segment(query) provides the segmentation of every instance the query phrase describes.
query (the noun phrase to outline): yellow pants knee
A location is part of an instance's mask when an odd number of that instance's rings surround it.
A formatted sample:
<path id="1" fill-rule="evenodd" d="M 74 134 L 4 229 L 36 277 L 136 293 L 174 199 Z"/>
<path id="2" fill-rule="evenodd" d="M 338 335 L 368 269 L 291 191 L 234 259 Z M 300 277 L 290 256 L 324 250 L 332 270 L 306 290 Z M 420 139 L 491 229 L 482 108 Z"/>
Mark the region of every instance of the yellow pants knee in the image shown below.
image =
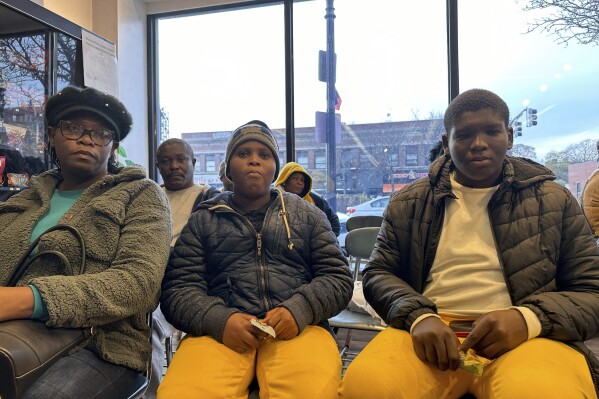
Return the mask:
<path id="1" fill-rule="evenodd" d="M 260 398 L 335 398 L 340 381 L 341 365 L 336 342 L 328 331 L 316 326 L 307 326 L 299 336 L 287 341 L 277 339 L 264 341 L 258 350 L 240 354 L 209 337 L 186 337 L 181 343 L 158 390 L 158 399 L 188 399 L 199 398 L 203 399 L 222 398 L 247 399 L 249 385 L 255 376 L 260 384 Z"/>
<path id="2" fill-rule="evenodd" d="M 493 398 L 597 398 L 585 357 L 564 343 L 540 338 L 533 339 L 524 343 L 486 366 L 483 375 L 478 378 L 461 370 L 453 371 L 442 371 L 421 361 L 415 354 L 409 332 L 391 328 L 387 328 L 376 336 L 363 350 L 350 365 L 340 386 L 339 394 L 340 398 L 392 398 L 447 399 L 458 398 L 468 392 L 480 399 Z"/>

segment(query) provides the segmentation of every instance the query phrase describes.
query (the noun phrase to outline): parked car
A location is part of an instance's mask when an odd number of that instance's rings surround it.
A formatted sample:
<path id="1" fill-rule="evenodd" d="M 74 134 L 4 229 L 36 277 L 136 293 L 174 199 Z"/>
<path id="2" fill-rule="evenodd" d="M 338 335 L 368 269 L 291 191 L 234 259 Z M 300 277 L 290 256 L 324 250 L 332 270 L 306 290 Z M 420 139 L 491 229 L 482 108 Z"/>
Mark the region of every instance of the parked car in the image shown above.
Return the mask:
<path id="1" fill-rule="evenodd" d="M 347 207 L 346 213 L 349 217 L 371 215 L 382 216 L 383 212 L 387 205 L 389 201 L 390 196 L 380 196 L 352 207 Z"/>

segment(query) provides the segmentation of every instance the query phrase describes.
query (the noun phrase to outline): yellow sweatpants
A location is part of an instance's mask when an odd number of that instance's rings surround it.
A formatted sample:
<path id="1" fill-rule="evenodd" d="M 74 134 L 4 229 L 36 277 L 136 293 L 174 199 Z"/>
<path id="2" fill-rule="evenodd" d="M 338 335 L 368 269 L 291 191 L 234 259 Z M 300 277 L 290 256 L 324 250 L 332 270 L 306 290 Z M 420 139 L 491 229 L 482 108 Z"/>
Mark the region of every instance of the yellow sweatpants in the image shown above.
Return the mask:
<path id="1" fill-rule="evenodd" d="M 158 399 L 200 399 L 223 398 L 248 399 L 248 386 L 256 376 L 260 387 L 260 398 L 307 398 L 324 399 L 336 397 L 341 375 L 341 362 L 336 342 L 329 332 L 319 326 L 307 326 L 299 336 L 287 341 L 274 339 L 264 341 L 257 350 L 239 354 L 208 336 L 198 337 L 187 337 L 183 339 L 158 390 Z"/>
<path id="2" fill-rule="evenodd" d="M 453 371 L 442 371 L 420 360 L 414 351 L 410 334 L 405 331 L 389 327 L 374 338 L 351 363 L 340 386 L 339 398 L 373 399 L 391 398 L 428 399 L 458 398 L 468 392 L 480 399 L 492 398 L 507 399 L 520 399 L 541 398 L 546 399 L 597 398 L 589 370 L 584 356 L 564 343 L 542 338 L 536 338 L 526 342 L 487 365 L 481 377 L 477 377 L 460 369 Z"/>

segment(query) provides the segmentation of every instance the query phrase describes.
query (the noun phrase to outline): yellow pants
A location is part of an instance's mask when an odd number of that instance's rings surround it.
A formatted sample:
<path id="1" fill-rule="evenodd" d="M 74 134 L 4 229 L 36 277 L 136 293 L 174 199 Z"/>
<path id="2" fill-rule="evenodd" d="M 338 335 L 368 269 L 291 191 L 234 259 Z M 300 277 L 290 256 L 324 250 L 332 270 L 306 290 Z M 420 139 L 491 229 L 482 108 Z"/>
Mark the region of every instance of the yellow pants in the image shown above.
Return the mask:
<path id="1" fill-rule="evenodd" d="M 249 385 L 256 376 L 260 387 L 260 398 L 289 398 L 324 399 L 336 397 L 341 375 L 341 362 L 336 342 L 329 332 L 318 326 L 307 326 L 301 334 L 288 341 L 274 339 L 264 341 L 258 350 L 240 354 L 232 350 L 210 337 L 185 337 L 181 343 L 158 390 L 158 399 L 193 399 L 230 398 L 247 399 Z"/>
<path id="2" fill-rule="evenodd" d="M 541 398 L 546 399 L 597 398 L 589 370 L 584 356 L 564 343 L 542 338 L 536 338 L 526 342 L 487 365 L 481 377 L 477 377 L 460 369 L 453 371 L 442 371 L 420 360 L 414 351 L 410 334 L 405 331 L 389 327 L 377 335 L 352 362 L 346 372 L 339 391 L 339 398 L 379 399 L 390 398 L 428 399 L 458 398 L 467 393 L 475 395 L 479 399 L 492 398 L 519 399 Z"/>

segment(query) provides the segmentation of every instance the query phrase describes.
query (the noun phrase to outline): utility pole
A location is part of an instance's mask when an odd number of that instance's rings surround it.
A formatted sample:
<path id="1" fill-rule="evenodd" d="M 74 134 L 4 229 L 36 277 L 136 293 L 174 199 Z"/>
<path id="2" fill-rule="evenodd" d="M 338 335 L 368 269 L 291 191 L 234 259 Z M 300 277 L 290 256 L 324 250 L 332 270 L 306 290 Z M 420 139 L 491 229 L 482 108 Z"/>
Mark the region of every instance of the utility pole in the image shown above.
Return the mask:
<path id="1" fill-rule="evenodd" d="M 336 78 L 336 70 L 334 40 L 334 21 L 335 17 L 334 10 L 334 0 L 327 0 L 325 19 L 326 19 L 327 35 L 326 63 L 327 67 L 327 102 L 326 125 L 326 142 L 327 164 L 326 200 L 335 213 L 337 209 L 336 194 L 336 147 L 335 124 L 335 110 L 336 92 L 335 88 Z"/>

